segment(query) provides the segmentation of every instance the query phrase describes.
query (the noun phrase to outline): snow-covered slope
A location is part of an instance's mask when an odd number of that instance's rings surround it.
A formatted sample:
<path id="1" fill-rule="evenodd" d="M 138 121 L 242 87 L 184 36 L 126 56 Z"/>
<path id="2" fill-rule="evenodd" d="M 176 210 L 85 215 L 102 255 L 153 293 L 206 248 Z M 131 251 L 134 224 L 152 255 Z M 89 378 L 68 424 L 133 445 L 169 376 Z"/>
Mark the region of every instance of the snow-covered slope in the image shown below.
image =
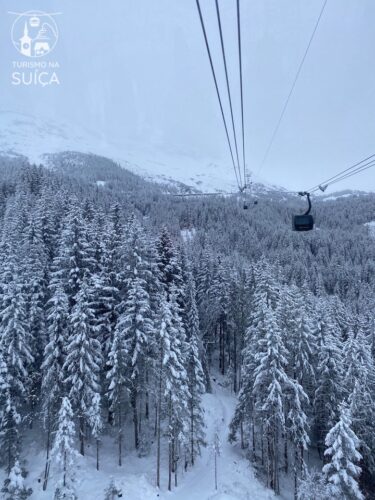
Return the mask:
<path id="1" fill-rule="evenodd" d="M 99 134 L 79 128 L 58 123 L 47 122 L 28 115 L 10 112 L 0 112 L 0 153 L 11 155 L 24 155 L 32 162 L 37 163 L 48 164 L 48 155 L 68 151 L 97 154 L 111 159 L 117 162 L 122 166 L 148 179 L 166 183 L 179 182 L 203 192 L 222 191 L 229 192 L 237 190 L 233 170 L 231 164 L 219 164 L 207 159 L 189 156 L 177 151 L 166 151 L 156 150 L 146 144 L 139 145 L 115 144 L 103 139 Z M 259 192 L 279 190 L 280 188 L 272 185 L 261 179 L 253 179 L 255 188 Z"/>
<path id="2" fill-rule="evenodd" d="M 168 500 L 271 500 L 276 496 L 257 479 L 248 461 L 243 455 L 239 447 L 230 445 L 227 440 L 228 426 L 233 415 L 237 398 L 218 382 L 213 381 L 213 394 L 204 395 L 203 402 L 205 413 L 207 447 L 203 449 L 202 455 L 194 466 L 186 471 L 180 470 L 179 486 L 168 493 L 167 486 L 167 449 L 165 448 L 162 459 L 162 485 L 159 491 L 155 486 L 155 456 L 140 458 L 133 452 L 127 451 L 123 467 L 117 467 L 117 446 L 114 438 L 104 437 L 101 446 L 101 471 L 95 470 L 95 446 L 89 446 L 85 457 L 77 458 L 76 477 L 76 487 L 79 500 L 101 500 L 112 476 L 123 493 L 123 498 L 134 500 L 149 500 L 153 499 Z M 43 473 L 45 460 L 45 450 L 38 444 L 41 440 L 36 428 L 30 433 L 25 438 L 29 454 L 25 457 L 29 473 L 26 482 L 33 490 L 30 500 L 48 500 L 52 498 L 56 478 L 52 469 L 47 490 L 43 492 L 41 478 Z M 217 460 L 218 470 L 218 489 L 215 491 L 213 442 L 215 433 L 219 435 L 221 453 Z M 0 481 L 4 471 L 0 470 Z"/>
<path id="3" fill-rule="evenodd" d="M 323 201 L 335 201 L 339 199 L 347 198 L 352 196 L 356 196 L 367 195 L 370 191 L 349 190 L 345 190 L 343 191 L 333 192 L 329 194 L 324 194 L 319 196 L 319 198 Z"/>

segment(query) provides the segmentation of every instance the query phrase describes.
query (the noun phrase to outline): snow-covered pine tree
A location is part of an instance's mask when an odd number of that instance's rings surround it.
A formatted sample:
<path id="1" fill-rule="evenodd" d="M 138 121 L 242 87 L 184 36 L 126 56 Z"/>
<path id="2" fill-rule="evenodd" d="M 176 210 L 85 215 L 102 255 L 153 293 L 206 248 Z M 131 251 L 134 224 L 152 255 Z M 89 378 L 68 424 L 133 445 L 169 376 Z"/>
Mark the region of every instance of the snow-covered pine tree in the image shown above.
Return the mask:
<path id="1" fill-rule="evenodd" d="M 361 472 L 361 468 L 356 464 L 361 460 L 362 456 L 358 451 L 359 445 L 359 440 L 351 428 L 352 423 L 351 419 L 350 410 L 345 404 L 341 404 L 341 408 L 339 421 L 331 428 L 326 437 L 325 442 L 326 446 L 325 455 L 329 460 L 323 468 L 323 472 L 327 480 L 330 484 L 331 498 L 339 500 L 345 499 L 356 500 L 362 500 L 365 498 L 359 488 L 357 480 Z"/>
<path id="2" fill-rule="evenodd" d="M 285 404 L 284 408 L 286 421 L 286 432 L 284 438 L 284 452 L 285 472 L 288 473 L 289 461 L 289 442 L 294 449 L 293 451 L 295 492 L 297 496 L 297 482 L 302 473 L 303 463 L 303 454 L 309 442 L 308 433 L 309 426 L 308 421 L 309 399 L 307 392 L 311 393 L 315 382 L 315 376 L 313 363 L 314 345 L 314 340 L 308 315 L 301 293 L 297 287 L 284 285 L 282 291 L 280 302 L 277 312 L 283 340 L 286 349 L 287 365 L 286 372 L 290 381 L 285 390 Z"/>
<path id="3" fill-rule="evenodd" d="M 315 384 L 315 376 L 313 363 L 313 359 L 315 344 L 310 316 L 311 312 L 307 310 L 304 299 L 304 296 L 296 286 L 283 286 L 280 304 L 278 310 L 279 319 L 285 346 L 288 352 L 288 375 L 295 380 L 307 391 Z"/>
<path id="4" fill-rule="evenodd" d="M 126 268 L 125 272 L 127 292 L 125 301 L 121 307 L 124 312 L 119 319 L 119 327 L 123 329 L 123 333 L 126 351 L 125 363 L 127 367 L 126 378 L 126 387 L 129 392 L 133 416 L 135 449 L 139 447 L 139 407 L 141 402 L 146 400 L 149 388 L 148 373 L 153 362 L 153 357 L 155 329 L 149 294 L 147 290 L 148 286 L 147 280 L 149 273 L 149 264 L 146 258 L 146 245 L 144 232 L 135 217 L 131 222 L 127 234 L 127 247 L 124 257 Z"/>
<path id="5" fill-rule="evenodd" d="M 61 406 L 59 410 L 57 430 L 51 454 L 53 461 L 62 473 L 62 479 L 56 490 L 55 499 L 66 498 L 75 498 L 73 497 L 63 497 L 64 490 L 71 491 L 74 495 L 74 481 L 75 477 L 74 470 L 74 466 L 77 455 L 74 444 L 75 438 L 74 414 L 68 397 L 64 396 L 61 401 Z"/>
<path id="6" fill-rule="evenodd" d="M 199 321 L 198 312 L 195 299 L 195 284 L 193 276 L 190 271 L 188 278 L 186 289 L 186 304 L 185 308 L 186 320 L 186 338 L 188 347 L 187 356 L 187 370 L 189 394 L 190 427 L 189 436 L 189 444 L 188 448 L 190 457 L 189 461 L 193 466 L 196 456 L 200 454 L 200 447 L 205 445 L 204 432 L 204 416 L 201 397 L 205 390 L 204 379 L 204 375 L 200 358 Z"/>
<path id="7" fill-rule="evenodd" d="M 103 426 L 103 422 L 101 412 L 101 399 L 100 395 L 97 391 L 93 396 L 91 405 L 88 411 L 88 423 L 91 429 L 92 436 L 93 436 L 96 442 L 96 469 L 99 470 L 100 466 L 99 454 L 100 438 L 102 432 Z"/>
<path id="8" fill-rule="evenodd" d="M 69 335 L 64 366 L 66 377 L 65 381 L 76 417 L 78 418 L 79 424 L 80 454 L 84 455 L 85 451 L 85 444 L 86 426 L 88 423 L 88 415 L 93 411 L 92 407 L 95 395 L 100 393 L 100 369 L 102 364 L 101 347 L 97 337 L 97 332 L 95 326 L 95 321 L 94 312 L 91 306 L 91 300 L 88 284 L 84 281 L 81 285 L 81 289 L 74 298 L 75 305 L 70 316 Z"/>
<path id="9" fill-rule="evenodd" d="M 168 229 L 164 226 L 156 245 L 157 253 L 157 262 L 159 271 L 159 275 L 161 283 L 168 296 L 171 293 L 172 289 L 177 290 L 180 294 L 182 290 L 182 274 L 179 262 L 179 258 L 177 250 L 172 240 Z"/>
<path id="10" fill-rule="evenodd" d="M 247 285 L 252 288 L 251 315 L 250 313 L 249 326 L 245 333 L 242 355 L 241 386 L 235 411 L 233 418 L 230 424 L 229 440 L 232 442 L 236 440 L 238 431 L 241 433 L 241 445 L 244 449 L 246 445 L 246 437 L 251 443 L 253 460 L 256 460 L 256 451 L 257 445 L 256 440 L 255 417 L 255 397 L 254 393 L 255 371 L 259 363 L 257 359 L 257 354 L 259 354 L 259 349 L 267 334 L 267 322 L 266 317 L 268 310 L 276 311 L 279 303 L 279 286 L 273 275 L 269 265 L 264 259 L 248 274 L 252 282 Z M 263 437 L 261 438 L 262 464 L 264 461 Z"/>
<path id="11" fill-rule="evenodd" d="M 212 318 L 212 324 L 214 328 L 214 340 L 216 344 L 218 337 L 219 345 L 219 368 L 222 375 L 225 375 L 227 364 L 228 337 L 229 289 L 229 281 L 230 271 L 226 262 L 223 262 L 222 258 L 218 257 L 209 294 L 210 300 L 210 306 Z"/>
<path id="12" fill-rule="evenodd" d="M 241 384 L 241 353 L 244 345 L 244 341 L 248 320 L 250 313 L 249 307 L 251 299 L 250 289 L 247 283 L 248 277 L 245 270 L 233 271 L 230 278 L 229 294 L 230 300 L 228 324 L 231 342 L 229 357 L 232 370 L 233 390 L 236 394 L 238 392 Z"/>
<path id="13" fill-rule="evenodd" d="M 245 443 L 245 430 L 247 436 L 250 437 L 250 432 L 252 435 L 252 446 L 253 460 L 256 460 L 255 426 L 253 409 L 254 401 L 253 395 L 254 375 L 254 371 L 255 367 L 254 362 L 254 352 L 251 346 L 253 345 L 245 340 L 250 338 L 249 330 L 247 330 L 244 343 L 245 346 L 242 352 L 242 362 L 241 366 L 242 374 L 241 378 L 242 384 L 239 393 L 234 415 L 230 423 L 229 429 L 230 429 L 228 438 L 231 443 L 237 441 L 237 435 L 240 430 L 241 437 L 241 447 L 244 448 L 249 443 Z"/>
<path id="14" fill-rule="evenodd" d="M 0 447 L 6 468 L 8 475 L 19 453 L 20 444 L 19 441 L 19 426 L 21 422 L 21 415 L 17 409 L 18 404 L 14 402 L 15 396 L 13 399 L 8 380 L 6 364 L 2 365 L 2 376 L 6 378 L 2 380 L 2 387 L 3 391 L 0 397 L 1 408 L 0 435 Z"/>
<path id="15" fill-rule="evenodd" d="M 43 240 L 41 222 L 34 209 L 29 216 L 28 227 L 21 244 L 22 266 L 22 272 L 26 305 L 28 329 L 30 333 L 32 341 L 30 346 L 36 367 L 31 372 L 31 384 L 29 392 L 29 403 L 32 409 L 37 406 L 39 396 L 41 380 L 41 371 L 38 369 L 41 364 L 43 355 L 43 350 L 47 342 L 45 306 L 47 299 L 47 280 L 48 268 L 47 255 Z M 31 417 L 34 413 L 32 410 Z"/>
<path id="16" fill-rule="evenodd" d="M 30 367 L 34 360 L 31 351 L 31 336 L 28 327 L 23 287 L 16 274 L 11 282 L 3 285 L 0 300 L 0 315 L 1 319 L 0 330 L 0 351 L 3 368 L 3 380 L 7 390 L 2 394 L 3 404 L 3 416 L 0 428 L 1 447 L 4 454 L 7 458 L 7 473 L 9 474 L 18 454 L 19 438 L 18 426 L 21 420 L 20 410 L 30 385 Z"/>
<path id="17" fill-rule="evenodd" d="M 318 450 L 323 459 L 323 449 L 325 438 L 329 429 L 337 422 L 339 405 L 342 399 L 343 394 L 342 383 L 342 357 L 341 346 L 338 340 L 339 333 L 328 311 L 321 301 L 322 313 L 323 313 L 318 324 L 319 329 L 317 333 L 318 339 L 317 382 L 315 393 L 314 407 L 315 417 L 315 426 L 318 438 L 317 437 Z"/>
<path id="18" fill-rule="evenodd" d="M 253 395 L 255 402 L 254 411 L 256 419 L 262 426 L 267 465 L 267 478 L 269 486 L 277 493 L 279 493 L 279 474 L 280 460 L 279 453 L 280 439 L 285 428 L 284 406 L 285 402 L 285 388 L 290 384 L 285 369 L 287 363 L 286 352 L 276 318 L 276 314 L 266 301 L 267 296 L 263 295 L 263 327 L 265 333 L 264 337 L 259 337 L 254 358 L 257 365 L 254 371 L 255 378 L 254 382 Z"/>
<path id="19" fill-rule="evenodd" d="M 369 338 L 365 335 L 362 329 L 358 329 L 356 337 L 349 328 L 343 352 L 344 360 L 344 380 L 343 387 L 346 397 L 350 404 L 352 420 L 352 429 L 360 440 L 360 445 L 359 450 L 363 458 L 361 465 L 363 472 L 361 478 L 370 478 L 375 472 L 375 371 L 374 360 L 371 354 L 371 346 Z"/>
<path id="20" fill-rule="evenodd" d="M 109 343 L 113 334 L 114 326 L 113 318 L 115 305 L 117 301 L 116 290 L 112 287 L 110 277 L 110 271 L 108 265 L 109 250 L 108 246 L 110 241 L 104 213 L 99 209 L 95 209 L 91 207 L 87 209 L 92 216 L 92 220 L 87 220 L 88 229 L 87 234 L 90 256 L 92 263 L 89 283 L 91 299 L 91 306 L 95 314 L 95 323 L 97 330 L 98 340 L 101 341 L 103 354 L 106 355 Z"/>
<path id="21" fill-rule="evenodd" d="M 309 425 L 308 418 L 304 409 L 308 404 L 308 397 L 301 386 L 298 381 L 289 379 L 287 390 L 288 396 L 288 411 L 286 419 L 286 439 L 290 440 L 294 449 L 293 471 L 294 479 L 294 497 L 297 498 L 298 494 L 298 483 L 303 474 L 304 456 L 304 452 L 307 451 L 310 441 L 308 433 L 309 429 Z"/>
<path id="22" fill-rule="evenodd" d="M 57 280 L 61 282 L 68 297 L 71 309 L 75 304 L 78 293 L 84 280 L 89 276 L 93 266 L 92 257 L 89 247 L 86 223 L 83 218 L 82 210 L 77 199 L 72 199 L 69 210 L 63 222 L 63 228 L 60 235 L 58 251 L 56 258 L 54 259 L 52 271 L 52 284 Z"/>
<path id="23" fill-rule="evenodd" d="M 109 367 L 106 376 L 108 384 L 107 395 L 110 405 L 110 409 L 114 418 L 114 422 L 117 426 L 118 430 L 118 465 L 122 466 L 122 452 L 123 430 L 124 419 L 123 412 L 123 407 L 126 391 L 126 374 L 128 367 L 126 363 L 127 357 L 127 347 L 122 322 L 119 321 L 115 329 L 113 340 L 108 356 L 107 366 Z"/>
<path id="24" fill-rule="evenodd" d="M 210 359 L 213 351 L 214 333 L 212 326 L 212 317 L 210 303 L 210 292 L 213 276 L 213 263 L 214 259 L 211 251 L 205 248 L 204 250 L 197 260 L 196 282 L 197 284 L 197 304 L 200 322 L 200 327 L 202 334 L 204 350 L 207 357 L 207 363 L 210 363 Z M 208 390 L 207 382 L 209 379 L 209 373 L 208 366 L 204 366 L 206 379 L 206 386 Z"/>
<path id="25" fill-rule="evenodd" d="M 55 429 L 57 413 L 60 405 L 64 389 L 64 366 L 68 336 L 68 328 L 69 320 L 68 316 L 69 306 L 68 299 L 60 283 L 58 281 L 53 288 L 53 294 L 48 303 L 47 324 L 48 338 L 48 342 L 44 350 L 44 359 L 41 367 L 43 375 L 42 380 L 42 417 L 46 432 L 46 463 L 43 487 L 44 491 L 47 486 L 49 471 L 51 439 L 51 432 Z"/>
<path id="26" fill-rule="evenodd" d="M 201 306 L 203 311 L 207 302 L 207 298 L 209 291 L 211 287 L 212 275 L 212 267 L 213 259 L 212 252 L 205 248 L 202 253 L 199 257 L 198 262 L 198 266 L 196 274 L 197 286 L 197 304 L 200 310 Z"/>
<path id="27" fill-rule="evenodd" d="M 331 500 L 331 494 L 329 490 L 329 486 L 326 481 L 322 473 L 315 470 L 311 471 L 311 472 L 305 469 L 303 479 L 300 480 L 298 484 L 297 500 Z"/>
<path id="28" fill-rule="evenodd" d="M 2 352 L 0 350 L 0 448 L 3 456 L 8 457 L 0 462 L 7 465 L 7 472 L 9 475 L 12 465 L 17 457 L 18 449 L 18 424 L 20 423 L 21 417 L 14 406 L 11 396 L 7 365 L 4 360 Z"/>
<path id="29" fill-rule="evenodd" d="M 104 494 L 104 500 L 115 500 L 119 497 L 122 496 L 122 491 L 120 487 L 116 484 L 113 477 L 111 477 L 109 486 L 105 489 Z"/>
<path id="30" fill-rule="evenodd" d="M 157 480 L 157 486 L 160 486 L 160 451 L 162 402 L 165 401 L 165 411 L 167 418 L 167 434 L 169 451 L 168 468 L 168 490 L 172 489 L 172 473 L 175 472 L 175 481 L 177 485 L 177 467 L 181 445 L 186 444 L 189 428 L 189 411 L 188 407 L 189 397 L 188 382 L 186 368 L 187 347 L 185 337 L 185 331 L 181 320 L 179 306 L 177 302 L 177 294 L 173 286 L 169 296 L 169 300 L 165 297 L 161 304 L 160 319 L 160 328 L 157 332 L 157 343 L 159 347 L 159 360 L 156 368 L 157 380 Z"/>
<path id="31" fill-rule="evenodd" d="M 119 312 L 118 308 L 125 284 L 123 277 L 122 255 L 123 253 L 123 234 L 124 230 L 121 218 L 121 211 L 120 207 L 116 202 L 111 208 L 107 220 L 102 229 L 101 241 L 102 245 L 100 267 L 99 275 L 93 278 L 93 284 L 96 289 L 95 298 L 96 304 L 95 308 L 98 314 L 97 320 L 105 358 L 108 358 L 109 351 L 118 319 Z"/>
<path id="32" fill-rule="evenodd" d="M 31 496 L 33 490 L 31 488 L 27 488 L 24 483 L 24 479 L 20 465 L 18 460 L 16 460 L 14 465 L 11 470 L 8 476 L 4 482 L 4 486 L 2 490 L 4 500 L 25 500 Z"/>

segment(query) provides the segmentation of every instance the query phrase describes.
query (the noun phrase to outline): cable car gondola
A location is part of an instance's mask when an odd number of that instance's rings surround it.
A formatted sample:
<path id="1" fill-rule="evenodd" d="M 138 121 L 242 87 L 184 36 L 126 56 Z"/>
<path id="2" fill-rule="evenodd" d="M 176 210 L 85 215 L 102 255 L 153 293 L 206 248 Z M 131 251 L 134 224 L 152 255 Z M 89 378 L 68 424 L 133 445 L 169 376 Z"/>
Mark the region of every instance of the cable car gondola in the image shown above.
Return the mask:
<path id="1" fill-rule="evenodd" d="M 314 226 L 314 221 L 313 217 L 310 213 L 311 209 L 310 193 L 306 192 L 299 192 L 298 194 L 301 196 L 306 196 L 308 203 L 308 209 L 304 214 L 300 215 L 294 215 L 292 223 L 293 225 L 293 230 L 298 231 L 308 231 L 313 230 Z"/>

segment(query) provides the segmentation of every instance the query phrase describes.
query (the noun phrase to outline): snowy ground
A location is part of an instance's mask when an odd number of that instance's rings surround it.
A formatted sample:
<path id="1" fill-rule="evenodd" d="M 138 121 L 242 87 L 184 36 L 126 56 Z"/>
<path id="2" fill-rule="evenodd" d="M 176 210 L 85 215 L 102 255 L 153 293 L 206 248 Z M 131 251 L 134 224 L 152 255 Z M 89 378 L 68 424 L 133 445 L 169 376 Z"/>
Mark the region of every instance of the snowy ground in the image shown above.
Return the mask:
<path id="1" fill-rule="evenodd" d="M 213 387 L 214 393 L 204 395 L 205 418 L 208 445 L 194 467 L 179 477 L 179 486 L 171 492 L 167 492 L 167 469 L 165 459 L 162 468 L 162 487 L 160 491 L 155 487 L 155 458 L 153 452 L 151 457 L 139 459 L 134 452 L 125 452 L 123 468 L 118 467 L 116 461 L 116 446 L 111 439 L 105 439 L 101 452 L 101 469 L 98 473 L 95 469 L 94 449 L 89 448 L 86 457 L 78 459 L 77 470 L 77 482 L 76 486 L 79 500 L 100 500 L 104 498 L 104 489 L 109 484 L 110 476 L 114 477 L 117 483 L 122 486 L 124 499 L 139 500 L 249 500 L 267 500 L 276 497 L 255 478 L 254 473 L 248 462 L 242 455 L 239 447 L 230 445 L 227 440 L 228 426 L 234 411 L 236 399 L 230 392 L 215 381 Z M 26 483 L 34 489 L 30 500 L 52 500 L 53 496 L 54 484 L 57 478 L 52 475 L 46 492 L 42 492 L 42 483 L 37 481 L 42 477 L 44 462 L 44 451 L 36 441 L 42 442 L 43 436 L 36 436 L 34 431 L 32 437 L 25 437 L 28 451 L 27 468 L 30 471 Z M 215 492 L 214 477 L 214 457 L 212 447 L 215 429 L 218 429 L 222 449 L 218 464 L 218 490 Z"/>

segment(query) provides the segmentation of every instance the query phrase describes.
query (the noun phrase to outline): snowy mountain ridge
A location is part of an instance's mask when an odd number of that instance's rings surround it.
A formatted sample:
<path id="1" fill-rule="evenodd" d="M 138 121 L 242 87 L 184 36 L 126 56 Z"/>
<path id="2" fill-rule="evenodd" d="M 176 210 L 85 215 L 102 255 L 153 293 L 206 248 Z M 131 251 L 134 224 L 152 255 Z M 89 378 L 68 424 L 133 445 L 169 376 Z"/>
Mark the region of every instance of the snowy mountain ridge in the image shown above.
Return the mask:
<path id="1" fill-rule="evenodd" d="M 95 154 L 106 157 L 118 163 L 124 168 L 147 179 L 164 184 L 183 184 L 190 187 L 193 191 L 208 192 L 236 192 L 237 188 L 233 171 L 231 164 L 220 164 L 208 159 L 189 156 L 177 151 L 161 151 L 146 145 L 120 145 L 112 143 L 106 140 L 97 133 L 73 126 L 40 119 L 30 115 L 19 113 L 0 111 L 0 152 L 9 156 L 25 156 L 32 163 L 52 166 L 53 160 L 52 156 L 66 151 Z M 273 191 L 284 191 L 281 187 L 273 185 L 260 178 L 254 177 L 252 188 L 254 193 L 258 194 Z"/>

